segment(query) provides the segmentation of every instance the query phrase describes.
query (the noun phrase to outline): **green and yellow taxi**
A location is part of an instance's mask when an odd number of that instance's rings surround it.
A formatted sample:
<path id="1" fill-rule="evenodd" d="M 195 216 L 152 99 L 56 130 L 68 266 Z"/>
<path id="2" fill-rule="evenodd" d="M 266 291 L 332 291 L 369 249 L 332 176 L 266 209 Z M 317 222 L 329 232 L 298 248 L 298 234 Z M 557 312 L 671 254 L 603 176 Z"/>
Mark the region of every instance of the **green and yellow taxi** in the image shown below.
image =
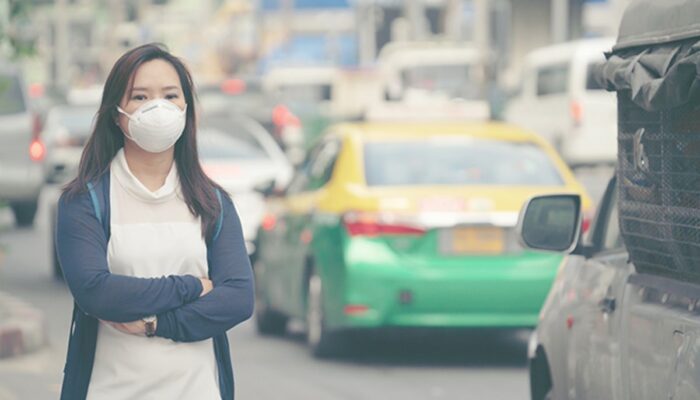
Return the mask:
<path id="1" fill-rule="evenodd" d="M 267 212 L 260 229 L 254 263 L 257 290 L 256 319 L 258 330 L 264 334 L 284 333 L 288 318 L 306 320 L 308 343 L 314 355 L 330 355 L 338 348 L 340 338 L 356 329 L 433 327 L 446 328 L 488 327 L 500 328 L 533 327 L 563 256 L 528 251 L 519 244 L 515 228 L 521 207 L 532 195 L 567 192 L 581 194 L 586 208 L 591 204 L 584 190 L 551 146 L 538 136 L 512 126 L 491 122 L 469 123 L 350 123 L 333 126 L 309 153 L 306 161 L 283 193 L 268 197 Z"/>

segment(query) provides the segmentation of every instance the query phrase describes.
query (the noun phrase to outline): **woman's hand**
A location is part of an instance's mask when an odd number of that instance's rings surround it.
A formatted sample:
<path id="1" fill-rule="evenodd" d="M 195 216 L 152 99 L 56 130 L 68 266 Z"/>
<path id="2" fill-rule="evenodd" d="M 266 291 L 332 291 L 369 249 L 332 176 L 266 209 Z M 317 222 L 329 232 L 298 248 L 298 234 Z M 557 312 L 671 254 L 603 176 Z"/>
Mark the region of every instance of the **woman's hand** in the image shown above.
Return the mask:
<path id="1" fill-rule="evenodd" d="M 200 295 L 200 297 L 204 296 L 213 290 L 213 282 L 210 280 L 206 278 L 200 278 L 200 280 L 202 284 L 203 289 Z"/>
<path id="2" fill-rule="evenodd" d="M 124 333 L 139 336 L 146 336 L 146 326 L 143 320 L 134 321 L 125 323 L 120 323 L 108 321 L 101 321 Z M 157 324 L 157 320 L 155 323 Z"/>

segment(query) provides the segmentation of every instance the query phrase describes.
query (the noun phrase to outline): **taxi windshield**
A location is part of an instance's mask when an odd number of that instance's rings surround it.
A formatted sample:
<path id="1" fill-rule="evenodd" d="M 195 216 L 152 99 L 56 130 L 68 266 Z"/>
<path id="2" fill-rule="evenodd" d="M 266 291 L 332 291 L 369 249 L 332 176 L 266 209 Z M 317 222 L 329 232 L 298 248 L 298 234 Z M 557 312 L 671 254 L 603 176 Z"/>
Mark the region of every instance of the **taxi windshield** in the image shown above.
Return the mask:
<path id="1" fill-rule="evenodd" d="M 365 179 L 369 186 L 438 185 L 503 185 L 534 186 L 562 186 L 564 182 L 550 157 L 537 144 L 526 142 L 512 142 L 492 140 L 444 137 L 419 140 L 391 141 L 375 141 L 365 144 L 364 151 Z"/>

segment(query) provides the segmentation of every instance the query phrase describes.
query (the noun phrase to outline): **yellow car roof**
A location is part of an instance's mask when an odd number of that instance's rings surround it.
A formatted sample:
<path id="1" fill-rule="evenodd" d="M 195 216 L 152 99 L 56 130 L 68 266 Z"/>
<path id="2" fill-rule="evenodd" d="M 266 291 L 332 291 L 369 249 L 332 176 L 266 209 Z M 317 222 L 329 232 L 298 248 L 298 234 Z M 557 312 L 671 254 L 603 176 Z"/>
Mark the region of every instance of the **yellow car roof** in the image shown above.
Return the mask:
<path id="1" fill-rule="evenodd" d="M 404 139 L 408 137 L 416 138 L 434 136 L 465 136 L 479 138 L 487 138 L 506 141 L 536 142 L 543 143 L 543 139 L 531 132 L 515 126 L 497 122 L 414 122 L 407 123 L 393 122 L 367 122 L 365 123 L 344 123 L 335 126 L 331 131 L 344 135 L 348 135 L 364 141 L 379 140 Z"/>

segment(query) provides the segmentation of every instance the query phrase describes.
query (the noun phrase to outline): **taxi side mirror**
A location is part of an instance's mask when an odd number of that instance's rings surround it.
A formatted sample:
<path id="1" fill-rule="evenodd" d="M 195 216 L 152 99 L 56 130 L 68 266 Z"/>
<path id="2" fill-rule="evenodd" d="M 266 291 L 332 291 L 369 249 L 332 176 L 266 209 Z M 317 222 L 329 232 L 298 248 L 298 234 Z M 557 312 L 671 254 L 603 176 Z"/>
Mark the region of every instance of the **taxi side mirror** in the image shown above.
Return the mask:
<path id="1" fill-rule="evenodd" d="M 518 223 L 518 231 L 521 242 L 525 247 L 538 250 L 570 253 L 575 249 L 578 243 L 582 224 L 581 199 L 580 195 L 556 195 L 537 196 L 530 199 L 523 208 Z"/>

